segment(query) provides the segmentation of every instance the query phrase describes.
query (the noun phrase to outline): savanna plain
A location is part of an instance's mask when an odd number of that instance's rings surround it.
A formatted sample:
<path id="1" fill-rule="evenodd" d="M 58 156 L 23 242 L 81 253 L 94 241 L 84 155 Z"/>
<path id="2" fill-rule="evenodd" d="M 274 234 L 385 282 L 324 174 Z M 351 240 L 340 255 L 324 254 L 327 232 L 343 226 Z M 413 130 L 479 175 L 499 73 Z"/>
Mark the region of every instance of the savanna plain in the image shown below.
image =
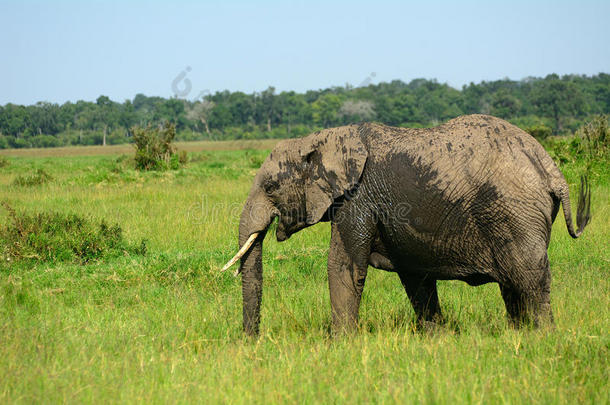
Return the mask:
<path id="1" fill-rule="evenodd" d="M 239 214 L 255 172 L 272 146 L 272 141 L 248 144 L 188 144 L 178 145 L 188 152 L 189 162 L 180 169 L 161 172 L 136 172 L 129 149 L 71 148 L 13 153 L 4 150 L 0 172 L 0 220 L 6 237 L 8 227 L 36 226 L 52 217 L 35 214 L 74 215 L 101 229 L 96 235 L 109 235 L 110 246 L 93 238 L 87 254 L 77 257 L 51 250 L 18 257 L 10 256 L 7 243 L 15 250 L 24 239 L 4 241 L 0 267 L 0 403 L 64 402 L 163 403 L 171 402 L 230 403 L 609 403 L 610 257 L 610 171 L 607 160 L 594 163 L 589 174 L 592 186 L 592 220 L 581 239 L 570 239 L 561 212 L 555 222 L 549 252 L 553 278 L 551 295 L 555 329 L 514 329 L 508 324 L 497 284 L 472 287 L 457 281 L 439 281 L 439 297 L 448 323 L 434 331 L 417 330 L 414 314 L 396 274 L 370 269 L 361 305 L 359 331 L 353 335 L 334 337 L 330 335 L 330 307 L 326 273 L 326 261 L 330 230 L 328 224 L 318 224 L 279 244 L 272 229 L 264 244 L 264 290 L 260 338 L 245 338 L 241 328 L 241 280 L 218 270 L 236 251 Z M 573 208 L 584 165 L 578 159 L 560 164 L 571 188 Z M 74 231 L 53 238 L 77 238 L 81 225 L 72 224 Z M 23 215 L 34 219 L 26 224 Z"/>

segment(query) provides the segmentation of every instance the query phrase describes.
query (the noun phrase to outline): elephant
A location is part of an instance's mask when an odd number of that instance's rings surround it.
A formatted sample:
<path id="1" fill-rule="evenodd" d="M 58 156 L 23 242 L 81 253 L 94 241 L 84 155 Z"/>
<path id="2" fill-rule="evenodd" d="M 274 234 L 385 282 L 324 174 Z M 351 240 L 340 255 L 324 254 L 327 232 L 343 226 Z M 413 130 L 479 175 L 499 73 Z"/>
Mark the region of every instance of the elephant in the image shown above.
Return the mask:
<path id="1" fill-rule="evenodd" d="M 473 286 L 493 282 L 498 284 L 511 324 L 553 325 L 550 301 L 550 269 L 547 253 L 552 227 L 561 203 L 569 234 L 574 238 L 579 237 L 590 220 L 591 191 L 587 177 L 581 177 L 576 231 L 573 226 L 568 186 L 564 177 L 547 152 L 532 136 L 506 121 L 491 116 L 478 114 L 458 117 L 434 128 L 417 129 L 392 127 L 374 123 L 363 123 L 322 130 L 302 138 L 285 140 L 278 143 L 258 170 L 241 214 L 239 225 L 239 251 L 222 270 L 241 260 L 237 273 L 242 274 L 243 328 L 247 335 L 258 335 L 263 281 L 262 244 L 269 225 L 277 218 L 276 238 L 281 243 L 300 230 L 322 221 L 331 221 L 331 234 L 327 265 L 333 332 L 352 331 L 357 328 L 359 306 L 369 266 L 397 273 L 415 312 L 418 323 L 435 325 L 443 320 L 437 292 L 437 280 L 461 280 Z"/>

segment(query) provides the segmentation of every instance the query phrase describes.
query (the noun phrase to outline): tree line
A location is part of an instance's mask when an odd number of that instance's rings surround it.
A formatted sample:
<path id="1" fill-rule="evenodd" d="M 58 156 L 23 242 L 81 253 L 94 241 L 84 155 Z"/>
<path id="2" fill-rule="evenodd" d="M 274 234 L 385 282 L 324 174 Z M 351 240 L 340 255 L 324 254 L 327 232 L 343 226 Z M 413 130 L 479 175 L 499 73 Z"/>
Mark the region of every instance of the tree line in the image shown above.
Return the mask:
<path id="1" fill-rule="evenodd" d="M 542 78 L 528 78 L 517 81 L 506 79 L 464 85 L 460 90 L 434 80 L 414 79 L 408 83 L 398 80 L 360 87 L 348 85 L 299 93 L 292 91 L 276 92 L 272 86 L 261 92 L 250 93 L 223 91 L 207 95 L 202 99 L 193 101 L 175 98 L 150 97 L 140 94 L 121 103 L 102 95 L 94 102 L 80 101 L 61 104 L 42 102 L 27 106 L 10 103 L 0 107 L 0 148 L 48 147 L 74 145 L 114 144 L 132 142 L 133 138 L 132 127 L 159 126 L 168 122 L 174 124 L 177 132 L 176 140 L 278 138 L 300 136 L 318 129 L 363 121 L 374 121 L 396 126 L 417 127 L 433 126 L 460 115 L 475 113 L 489 114 L 503 118 L 531 132 L 544 135 L 570 133 L 593 115 L 610 113 L 610 74 L 601 73 L 593 76 L 552 74 Z"/>

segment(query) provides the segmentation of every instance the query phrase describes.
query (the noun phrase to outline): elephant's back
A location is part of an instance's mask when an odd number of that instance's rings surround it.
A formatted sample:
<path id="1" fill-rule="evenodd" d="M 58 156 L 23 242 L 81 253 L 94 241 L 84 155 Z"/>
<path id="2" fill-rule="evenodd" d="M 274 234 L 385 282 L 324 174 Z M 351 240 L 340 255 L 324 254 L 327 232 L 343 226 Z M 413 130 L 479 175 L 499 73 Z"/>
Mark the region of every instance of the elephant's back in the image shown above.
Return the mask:
<path id="1" fill-rule="evenodd" d="M 529 188 L 534 187 L 552 191 L 551 184 L 560 173 L 551 158 L 541 145 L 529 134 L 517 127 L 503 120 L 491 116 L 475 114 L 458 117 L 438 127 L 420 129 L 398 128 L 372 124 L 365 124 L 369 127 L 362 128 L 369 148 L 369 158 L 381 164 L 388 163 L 392 160 L 400 166 L 406 163 L 424 176 L 426 181 L 447 182 L 454 182 L 456 177 L 469 179 L 475 181 L 493 173 L 496 179 L 505 178 L 515 185 L 521 183 Z"/>

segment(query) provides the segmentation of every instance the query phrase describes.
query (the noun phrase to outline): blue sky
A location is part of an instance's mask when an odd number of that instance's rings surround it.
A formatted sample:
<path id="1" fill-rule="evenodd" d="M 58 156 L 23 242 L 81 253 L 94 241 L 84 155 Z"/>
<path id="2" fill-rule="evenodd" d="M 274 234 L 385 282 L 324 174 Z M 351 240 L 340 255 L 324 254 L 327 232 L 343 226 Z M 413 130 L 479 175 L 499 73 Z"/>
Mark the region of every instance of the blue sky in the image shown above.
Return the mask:
<path id="1" fill-rule="evenodd" d="M 610 71 L 610 1 L 435 1 L 417 2 L 380 0 L 373 2 L 345 1 L 258 1 L 175 1 L 171 3 L 135 1 L 0 1 L 0 104 L 94 100 L 102 93 L 117 101 L 133 98 L 136 93 L 169 97 L 178 89 L 184 98 L 195 99 L 201 92 L 222 90 L 259 91 L 271 85 L 277 89 L 302 91 L 346 84 L 358 85 L 368 79 L 374 83 L 396 79 L 433 78 L 459 88 L 464 84 L 507 77 L 514 79 L 558 73 L 593 74 Z"/>

